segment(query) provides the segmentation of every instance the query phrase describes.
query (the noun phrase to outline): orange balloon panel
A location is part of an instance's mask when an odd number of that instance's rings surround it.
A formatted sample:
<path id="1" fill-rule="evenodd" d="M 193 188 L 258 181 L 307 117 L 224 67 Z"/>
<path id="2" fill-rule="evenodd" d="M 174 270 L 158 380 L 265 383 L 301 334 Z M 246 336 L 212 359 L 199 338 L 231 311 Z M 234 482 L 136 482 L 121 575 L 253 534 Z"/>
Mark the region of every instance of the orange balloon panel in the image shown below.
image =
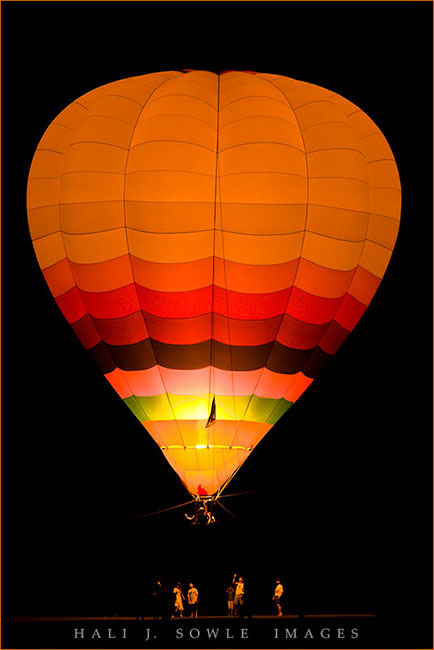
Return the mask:
<path id="1" fill-rule="evenodd" d="M 152 436 L 189 491 L 193 494 L 218 494 L 271 427 L 302 394 L 362 317 L 386 270 L 398 232 L 400 213 L 400 183 L 393 155 L 383 135 L 368 116 L 346 99 L 319 86 L 277 75 L 245 72 L 168 71 L 121 80 L 103 86 L 74 101 L 53 121 L 40 141 L 31 166 L 28 187 L 29 226 L 39 264 L 61 310 L 112 386 Z"/>

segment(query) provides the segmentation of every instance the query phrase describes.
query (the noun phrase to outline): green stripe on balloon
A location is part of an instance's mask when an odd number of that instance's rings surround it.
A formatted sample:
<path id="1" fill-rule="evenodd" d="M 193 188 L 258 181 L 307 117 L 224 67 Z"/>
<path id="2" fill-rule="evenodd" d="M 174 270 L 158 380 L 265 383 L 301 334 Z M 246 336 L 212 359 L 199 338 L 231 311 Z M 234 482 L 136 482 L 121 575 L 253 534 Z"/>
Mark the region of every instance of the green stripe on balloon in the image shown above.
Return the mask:
<path id="1" fill-rule="evenodd" d="M 156 421 L 177 419 L 184 420 L 208 420 L 211 399 L 209 395 L 190 396 L 169 394 L 164 394 L 153 396 L 131 396 L 123 400 L 139 420 L 143 422 L 143 416 L 146 412 L 147 419 Z M 293 403 L 284 399 L 272 399 L 251 395 L 249 396 L 215 396 L 217 420 L 244 420 L 275 424 Z"/>

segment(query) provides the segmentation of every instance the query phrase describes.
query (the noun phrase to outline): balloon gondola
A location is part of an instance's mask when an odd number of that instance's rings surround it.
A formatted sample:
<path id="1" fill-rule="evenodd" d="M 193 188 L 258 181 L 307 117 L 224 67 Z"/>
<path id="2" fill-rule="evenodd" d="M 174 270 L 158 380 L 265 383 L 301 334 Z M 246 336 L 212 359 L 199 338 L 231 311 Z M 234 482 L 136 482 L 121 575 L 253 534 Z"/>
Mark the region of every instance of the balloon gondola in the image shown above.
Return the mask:
<path id="1" fill-rule="evenodd" d="M 361 109 L 334 92 L 309 83 L 271 74 L 231 71 L 219 74 L 203 71 L 167 71 L 114 81 L 88 92 L 65 108 L 46 130 L 33 157 L 28 184 L 28 221 L 36 256 L 49 287 L 66 319 L 116 392 L 144 426 L 198 504 L 211 504 L 221 493 L 264 436 L 304 392 L 359 321 L 373 297 L 388 266 L 398 233 L 400 213 L 400 182 L 393 155 L 381 131 Z"/>
<path id="2" fill-rule="evenodd" d="M 194 513 L 190 515 L 185 512 L 184 514 L 186 518 L 192 525 L 207 526 L 216 522 L 214 514 L 214 506 L 217 501 L 214 497 L 210 496 L 201 497 L 197 496 L 194 501 L 195 508 Z"/>

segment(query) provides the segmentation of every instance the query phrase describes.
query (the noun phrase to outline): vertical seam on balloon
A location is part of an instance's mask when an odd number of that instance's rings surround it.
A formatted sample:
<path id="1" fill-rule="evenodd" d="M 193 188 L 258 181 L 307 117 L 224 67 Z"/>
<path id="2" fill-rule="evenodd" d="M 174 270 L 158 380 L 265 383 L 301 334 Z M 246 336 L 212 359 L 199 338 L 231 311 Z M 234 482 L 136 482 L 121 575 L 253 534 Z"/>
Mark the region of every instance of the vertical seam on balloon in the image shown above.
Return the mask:
<path id="1" fill-rule="evenodd" d="M 233 409 L 234 435 L 233 442 L 237 437 L 238 433 L 236 423 L 236 403 L 233 364 L 233 354 L 231 338 L 231 330 L 229 314 L 229 294 L 227 284 L 226 260 L 225 251 L 224 240 L 223 213 L 222 205 L 221 182 L 218 186 L 219 192 L 220 218 L 221 222 L 221 235 L 222 257 L 221 257 L 223 265 L 223 279 L 226 307 L 226 315 L 228 339 L 228 346 L 230 366 L 232 393 Z M 214 283 L 214 277 L 213 279 L 213 285 Z"/>
<path id="2" fill-rule="evenodd" d="M 214 377 L 214 390 L 215 388 L 215 372 L 213 371 L 214 353 L 215 353 L 213 340 L 214 326 L 214 302 L 215 264 L 216 236 L 217 201 L 218 173 L 218 160 L 219 138 L 219 113 L 220 91 L 220 74 L 217 77 L 217 94 L 216 117 L 216 151 L 215 174 L 214 201 L 214 206 L 213 241 L 213 248 L 212 257 L 213 261 L 211 291 L 211 321 L 210 344 L 210 371 L 209 380 L 208 403 L 208 412 L 209 414 L 212 402 L 212 380 Z M 207 444 L 209 444 L 209 433 L 207 429 Z"/>
<path id="3" fill-rule="evenodd" d="M 124 178 L 123 201 L 124 223 L 126 241 L 131 271 L 133 279 L 133 283 L 144 324 L 148 333 L 148 329 L 138 293 L 134 271 L 131 261 L 131 257 L 126 219 L 126 186 L 127 172 L 131 145 L 137 125 L 150 99 L 155 92 L 172 79 L 177 77 L 177 75 L 173 75 L 166 78 L 153 89 L 148 96 L 141 109 L 134 125 L 132 128 L 132 132 L 126 158 Z M 160 367 L 157 358 L 151 337 L 149 337 L 151 347 L 155 361 L 155 365 L 157 366 L 163 388 L 164 388 L 167 400 L 182 441 L 185 445 L 183 438 L 181 429 L 170 400 Z"/>
<path id="4" fill-rule="evenodd" d="M 274 340 L 270 346 L 270 350 L 262 368 L 257 381 L 240 422 L 238 429 L 240 428 L 242 422 L 246 416 L 256 390 L 262 378 L 264 370 L 274 348 L 276 340 L 278 336 L 289 304 L 300 263 L 305 239 L 309 204 L 309 186 L 308 163 L 306 147 L 301 127 L 294 109 L 284 91 L 270 80 L 265 78 L 258 74 L 254 78 L 258 78 L 269 84 L 280 92 L 283 96 L 292 112 L 297 123 L 305 154 L 306 174 L 306 200 L 305 223 L 302 242 L 300 249 L 300 253 L 294 275 L 293 283 L 289 290 L 288 296 L 285 308 L 281 316 Z"/>
<path id="5" fill-rule="evenodd" d="M 217 126 L 218 134 L 217 144 L 216 185 L 216 203 L 218 194 L 219 204 L 221 228 L 221 241 L 222 251 L 223 273 L 224 278 L 223 280 L 225 296 L 227 317 L 228 347 L 229 352 L 232 392 L 234 413 L 233 418 L 235 428 L 235 415 L 236 411 L 235 396 L 234 381 L 233 364 L 231 338 L 229 316 L 229 306 L 226 269 L 226 263 L 224 241 L 223 214 L 222 203 L 221 184 L 219 176 L 218 153 L 219 138 L 220 92 L 220 82 L 221 78 L 219 74 L 218 78 L 219 82 L 218 115 L 218 121 Z M 227 473 L 227 465 L 224 451 L 221 451 L 225 476 Z M 215 251 L 214 249 L 213 262 L 215 267 Z M 213 276 L 213 292 L 214 290 L 215 279 Z M 215 368 L 214 370 L 214 382 L 215 380 Z M 217 204 L 215 209 L 217 214 Z"/>
<path id="6" fill-rule="evenodd" d="M 233 415 L 235 435 L 234 440 L 237 438 L 238 433 L 236 425 L 236 402 L 233 360 L 233 352 L 231 336 L 231 325 L 229 311 L 229 292 L 227 286 L 228 285 L 227 281 L 226 262 L 224 242 L 223 215 L 223 212 L 221 209 L 221 219 L 222 229 L 221 233 L 222 239 L 222 253 L 223 265 L 224 285 L 226 304 L 226 310 L 227 314 L 226 319 L 227 323 L 228 343 L 230 362 L 231 381 L 233 402 Z M 220 193 L 221 191 L 221 185 L 220 187 Z M 220 202 L 221 200 L 221 194 L 220 196 Z"/>

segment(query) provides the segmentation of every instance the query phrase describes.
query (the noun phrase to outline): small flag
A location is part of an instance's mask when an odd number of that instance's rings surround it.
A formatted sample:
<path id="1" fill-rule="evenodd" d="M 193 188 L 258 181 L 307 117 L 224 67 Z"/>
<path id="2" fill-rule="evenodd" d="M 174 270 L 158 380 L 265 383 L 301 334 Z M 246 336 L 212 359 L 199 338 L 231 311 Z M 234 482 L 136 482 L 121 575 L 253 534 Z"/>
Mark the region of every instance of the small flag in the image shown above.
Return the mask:
<path id="1" fill-rule="evenodd" d="M 206 428 L 207 428 L 213 425 L 216 420 L 216 411 L 215 396 L 214 396 L 212 401 L 210 413 L 208 420 L 206 424 Z"/>

